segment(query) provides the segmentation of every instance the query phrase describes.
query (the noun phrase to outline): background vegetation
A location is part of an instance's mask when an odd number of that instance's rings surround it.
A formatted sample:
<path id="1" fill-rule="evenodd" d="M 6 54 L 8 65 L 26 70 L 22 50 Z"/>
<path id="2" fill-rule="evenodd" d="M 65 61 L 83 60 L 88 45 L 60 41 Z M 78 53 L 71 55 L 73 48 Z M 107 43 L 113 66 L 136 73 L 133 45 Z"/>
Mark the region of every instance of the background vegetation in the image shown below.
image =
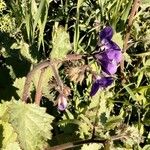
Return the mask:
<path id="1" fill-rule="evenodd" d="M 4 150 L 39 150 L 43 149 L 48 150 L 69 149 L 94 150 L 104 149 L 107 150 L 150 150 L 150 55 L 150 4 L 149 0 L 77 0 L 10 0 L 0 0 L 0 102 L 0 148 Z M 121 63 L 121 70 L 119 67 L 115 78 L 115 82 L 107 88 L 98 92 L 94 97 L 89 96 L 92 84 L 92 72 L 99 74 L 101 69 L 93 58 L 92 54 L 99 40 L 99 32 L 106 26 L 112 26 L 114 33 L 113 40 L 121 47 L 124 58 Z M 67 107 L 64 111 L 60 111 L 57 106 L 62 99 L 63 95 L 67 100 Z"/>

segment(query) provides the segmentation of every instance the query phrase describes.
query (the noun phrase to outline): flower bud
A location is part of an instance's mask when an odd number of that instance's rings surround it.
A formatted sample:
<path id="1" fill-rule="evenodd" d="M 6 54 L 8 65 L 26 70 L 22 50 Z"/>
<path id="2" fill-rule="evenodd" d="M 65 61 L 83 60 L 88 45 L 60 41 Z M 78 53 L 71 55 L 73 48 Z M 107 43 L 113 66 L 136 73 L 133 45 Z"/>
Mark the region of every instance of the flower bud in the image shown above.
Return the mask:
<path id="1" fill-rule="evenodd" d="M 58 108 L 60 111 L 64 111 L 66 109 L 67 105 L 67 99 L 64 95 L 60 94 L 58 97 Z"/>

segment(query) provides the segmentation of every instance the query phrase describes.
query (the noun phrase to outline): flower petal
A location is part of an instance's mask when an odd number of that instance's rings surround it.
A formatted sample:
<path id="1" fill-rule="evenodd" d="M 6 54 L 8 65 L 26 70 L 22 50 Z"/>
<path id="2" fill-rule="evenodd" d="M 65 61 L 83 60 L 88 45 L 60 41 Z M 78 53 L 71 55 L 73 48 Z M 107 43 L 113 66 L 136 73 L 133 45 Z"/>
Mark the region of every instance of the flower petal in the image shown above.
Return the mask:
<path id="1" fill-rule="evenodd" d="M 112 27 L 108 26 L 104 28 L 100 33 L 100 38 L 101 40 L 106 39 L 111 40 L 113 35 L 113 31 Z"/>
<path id="2" fill-rule="evenodd" d="M 99 81 L 100 89 L 101 87 L 105 88 L 109 86 L 113 83 L 113 78 L 111 77 L 102 77 Z"/>
<path id="3" fill-rule="evenodd" d="M 122 54 L 121 51 L 111 49 L 107 51 L 106 54 L 108 58 L 108 59 L 113 61 L 114 59 L 118 64 L 120 62 L 122 58 Z"/>
<path id="4" fill-rule="evenodd" d="M 90 91 L 90 96 L 94 96 L 97 92 L 99 89 L 99 80 L 94 80 L 96 81 L 92 84 L 91 93 Z"/>
<path id="5" fill-rule="evenodd" d="M 111 77 L 102 77 L 99 79 L 98 77 L 97 79 L 93 84 L 91 89 L 90 96 L 94 96 L 96 94 L 99 89 L 101 89 L 105 88 L 109 86 L 113 83 L 113 78 Z"/>
<path id="6" fill-rule="evenodd" d="M 111 49 L 115 50 L 119 50 L 117 51 L 121 50 L 119 46 L 114 42 L 111 40 L 105 39 L 104 38 L 101 42 L 103 46 L 102 45 L 102 49 L 107 50 Z"/>
<path id="7" fill-rule="evenodd" d="M 111 75 L 115 74 L 117 71 L 118 65 L 117 67 L 117 62 L 115 60 L 111 61 L 108 61 L 104 60 L 106 61 L 101 60 L 102 71 L 103 71 L 108 74 Z"/>

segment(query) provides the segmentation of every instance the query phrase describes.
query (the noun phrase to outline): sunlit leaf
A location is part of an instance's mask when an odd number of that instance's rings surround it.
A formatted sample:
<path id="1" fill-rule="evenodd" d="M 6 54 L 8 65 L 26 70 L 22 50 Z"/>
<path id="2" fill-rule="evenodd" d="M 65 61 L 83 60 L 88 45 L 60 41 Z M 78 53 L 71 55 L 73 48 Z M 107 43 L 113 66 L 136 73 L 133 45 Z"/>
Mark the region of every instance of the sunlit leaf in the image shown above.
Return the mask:
<path id="1" fill-rule="evenodd" d="M 17 93 L 20 98 L 21 98 L 22 95 L 25 82 L 26 77 L 25 79 L 25 77 L 21 78 L 16 78 L 16 79 L 13 85 L 17 88 Z"/>
<path id="2" fill-rule="evenodd" d="M 10 121 L 9 121 L 12 125 L 18 136 L 18 139 L 20 144 L 23 149 L 28 150 L 41 150 L 46 143 L 45 143 L 47 139 L 50 139 L 52 134 L 51 134 L 50 130 L 53 128 L 50 125 L 53 119 L 53 117 L 45 113 L 45 108 L 42 108 L 34 104 L 26 104 L 22 102 L 18 101 L 19 102 L 15 101 L 10 103 L 9 108 Z"/>
<path id="3" fill-rule="evenodd" d="M 106 125 L 104 125 L 106 130 L 114 129 L 116 126 L 119 126 L 123 119 L 119 116 L 113 116 L 115 117 L 110 117 L 105 124 Z"/>
<path id="4" fill-rule="evenodd" d="M 65 30 L 63 27 L 59 26 L 60 27 L 54 28 L 53 33 L 52 45 L 53 45 L 52 51 L 50 55 L 50 56 L 53 60 L 55 58 L 57 59 L 61 59 L 65 57 L 69 50 L 71 50 L 70 39 L 69 40 L 69 35 Z"/>
<path id="5" fill-rule="evenodd" d="M 150 144 L 146 145 L 145 145 L 142 150 L 150 150 Z"/>
<path id="6" fill-rule="evenodd" d="M 3 139 L 1 139 L 2 143 L 2 147 L 5 149 L 6 147 L 6 150 L 9 146 L 10 148 L 10 143 L 13 143 L 17 141 L 17 134 L 10 123 L 2 121 L 0 121 L 0 125 L 2 125 L 2 130 L 3 128 L 1 135 L 3 135 Z"/>
<path id="7" fill-rule="evenodd" d="M 29 45 L 27 43 L 23 42 L 21 42 L 20 49 L 21 54 L 28 60 L 32 63 L 36 63 L 38 61 L 32 57 L 31 54 L 29 47 Z"/>
<path id="8" fill-rule="evenodd" d="M 127 145 L 132 146 L 135 144 L 139 144 L 142 140 L 142 136 L 139 132 L 139 131 L 138 127 L 133 126 L 129 126 L 129 128 L 128 126 L 124 134 L 125 136 L 126 137 L 121 140 Z"/>
<path id="9" fill-rule="evenodd" d="M 112 40 L 113 38 L 113 41 L 117 43 L 122 50 L 123 46 L 123 41 L 122 37 L 120 33 L 116 33 L 114 34 Z"/>
<path id="10" fill-rule="evenodd" d="M 19 143 L 15 142 L 13 143 L 9 143 L 11 144 L 7 145 L 5 149 L 2 150 L 21 150 L 20 145 L 19 147 Z"/>
<path id="11" fill-rule="evenodd" d="M 124 85 L 124 87 L 131 97 L 135 102 L 137 99 L 136 95 L 134 93 L 131 88 Z"/>
<path id="12" fill-rule="evenodd" d="M 103 145 L 99 144 L 93 143 L 91 144 L 84 144 L 81 149 L 82 150 L 98 150 L 103 147 L 101 146 Z"/>

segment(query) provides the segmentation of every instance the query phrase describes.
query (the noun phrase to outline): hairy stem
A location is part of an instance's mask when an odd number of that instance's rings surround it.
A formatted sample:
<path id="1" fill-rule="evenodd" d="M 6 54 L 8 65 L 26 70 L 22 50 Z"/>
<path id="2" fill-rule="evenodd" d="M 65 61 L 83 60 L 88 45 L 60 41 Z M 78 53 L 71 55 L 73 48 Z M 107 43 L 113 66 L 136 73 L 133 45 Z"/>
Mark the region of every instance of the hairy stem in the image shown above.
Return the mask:
<path id="1" fill-rule="evenodd" d="M 134 0 L 131 11 L 129 17 L 128 23 L 125 36 L 124 41 L 123 49 L 123 53 L 125 53 L 128 47 L 128 43 L 130 36 L 131 28 L 133 23 L 134 17 L 138 10 L 140 5 L 140 0 Z M 124 69 L 124 58 L 123 58 L 120 64 L 121 72 L 122 76 L 123 75 Z M 122 78 L 124 81 L 122 82 L 125 82 L 125 79 L 124 77 Z"/>
<path id="2" fill-rule="evenodd" d="M 29 93 L 30 85 L 32 81 L 34 75 L 37 70 L 40 70 L 50 65 L 50 60 L 46 60 L 46 61 L 40 63 L 36 65 L 33 69 L 33 70 L 30 71 L 27 75 L 24 87 L 23 91 L 22 100 L 22 101 L 27 102 L 27 100 L 29 97 Z"/>
<path id="3" fill-rule="evenodd" d="M 63 89 L 63 83 L 60 77 L 58 72 L 57 65 L 53 63 L 52 65 L 51 63 L 51 67 L 53 71 L 54 75 L 55 78 L 57 83 L 60 88 L 60 91 L 64 90 Z"/>
<path id="4" fill-rule="evenodd" d="M 67 57 L 63 59 L 65 60 L 56 60 L 54 61 L 46 60 L 42 62 L 41 62 L 34 67 L 33 70 L 30 71 L 27 75 L 23 91 L 22 97 L 22 101 L 27 102 L 27 101 L 29 97 L 29 91 L 32 80 L 37 70 L 40 70 L 47 67 L 51 65 L 54 65 L 55 62 L 57 64 L 59 62 L 70 61 L 74 61 L 78 60 L 83 59 L 83 55 L 71 54 L 70 54 L 66 56 Z M 58 76 L 56 74 L 58 73 L 54 74 L 56 75 L 56 79 Z M 56 70 L 55 70 L 56 72 L 58 71 Z M 61 84 L 62 86 L 62 83 Z"/>
<path id="5" fill-rule="evenodd" d="M 35 99 L 35 103 L 38 105 L 40 105 L 40 103 L 42 95 L 42 84 L 44 77 L 45 68 L 41 69 L 41 71 L 38 83 L 36 91 Z"/>

